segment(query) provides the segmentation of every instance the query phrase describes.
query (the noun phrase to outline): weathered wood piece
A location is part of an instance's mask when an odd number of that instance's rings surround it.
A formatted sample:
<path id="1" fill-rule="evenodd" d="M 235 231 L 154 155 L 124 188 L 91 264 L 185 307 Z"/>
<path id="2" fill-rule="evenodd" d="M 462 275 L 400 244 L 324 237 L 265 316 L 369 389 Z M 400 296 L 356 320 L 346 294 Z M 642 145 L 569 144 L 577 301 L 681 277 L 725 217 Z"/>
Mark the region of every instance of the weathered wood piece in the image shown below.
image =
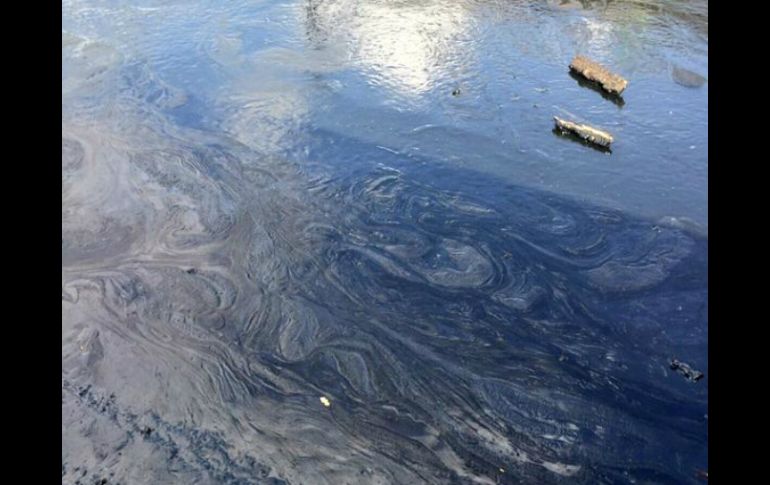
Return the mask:
<path id="1" fill-rule="evenodd" d="M 563 120 L 558 117 L 554 116 L 556 127 L 560 130 L 566 132 L 571 132 L 583 139 L 591 143 L 593 143 L 602 147 L 609 148 L 610 145 L 614 140 L 613 136 L 606 132 L 584 124 L 580 124 L 565 120 Z"/>
<path id="2" fill-rule="evenodd" d="M 611 72 L 603 66 L 585 57 L 577 55 L 570 64 L 570 69 L 586 78 L 599 84 L 605 90 L 610 93 L 620 95 L 627 86 L 629 82 L 620 76 Z"/>
<path id="3" fill-rule="evenodd" d="M 671 360 L 670 367 L 671 369 L 676 371 L 689 380 L 693 382 L 696 382 L 704 377 L 703 373 L 694 369 L 687 364 L 680 361 L 675 358 Z"/>

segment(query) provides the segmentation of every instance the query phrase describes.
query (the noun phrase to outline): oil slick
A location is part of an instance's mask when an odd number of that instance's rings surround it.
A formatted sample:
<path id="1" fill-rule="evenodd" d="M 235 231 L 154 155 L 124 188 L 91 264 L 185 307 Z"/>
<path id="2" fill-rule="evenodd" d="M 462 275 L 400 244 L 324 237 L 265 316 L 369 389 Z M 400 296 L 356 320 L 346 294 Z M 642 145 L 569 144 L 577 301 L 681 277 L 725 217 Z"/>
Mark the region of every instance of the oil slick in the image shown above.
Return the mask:
<path id="1" fill-rule="evenodd" d="M 671 354 L 708 373 L 708 234 L 681 223 L 684 212 L 668 205 L 651 220 L 616 204 L 634 200 L 624 186 L 601 189 L 610 202 L 601 204 L 538 181 L 560 171 L 558 182 L 598 178 L 586 187 L 597 191 L 610 176 L 590 169 L 608 161 L 541 133 L 550 120 L 530 108 L 535 97 L 586 114 L 599 99 L 589 95 L 583 105 L 566 102 L 577 86 L 563 72 L 567 54 L 556 29 L 596 53 L 619 36 L 606 16 L 638 8 L 627 3 L 591 13 L 591 24 L 568 21 L 573 13 L 533 7 L 529 2 L 461 2 L 449 10 L 442 1 L 355 3 L 345 0 L 298 2 L 156 2 L 153 10 L 88 0 L 62 3 L 62 483 L 90 482 L 242 484 L 428 483 L 432 484 L 689 482 L 694 469 L 706 469 L 708 386 L 663 373 Z M 667 70 L 658 77 L 681 98 L 669 100 L 683 117 L 682 101 L 708 91 L 674 86 Z M 706 152 L 706 140 L 679 130 L 688 157 Z M 629 125 L 645 120 L 638 100 L 622 111 Z M 612 155 L 612 163 L 636 180 L 633 160 Z M 652 165 L 671 146 L 639 152 Z M 551 73 L 561 73 L 563 85 L 546 83 Z M 597 123 L 605 123 L 607 112 L 597 108 Z M 485 170 L 494 159 L 505 172 Z M 669 181 L 671 172 L 648 169 Z M 640 132 L 625 130 L 628 143 Z"/>

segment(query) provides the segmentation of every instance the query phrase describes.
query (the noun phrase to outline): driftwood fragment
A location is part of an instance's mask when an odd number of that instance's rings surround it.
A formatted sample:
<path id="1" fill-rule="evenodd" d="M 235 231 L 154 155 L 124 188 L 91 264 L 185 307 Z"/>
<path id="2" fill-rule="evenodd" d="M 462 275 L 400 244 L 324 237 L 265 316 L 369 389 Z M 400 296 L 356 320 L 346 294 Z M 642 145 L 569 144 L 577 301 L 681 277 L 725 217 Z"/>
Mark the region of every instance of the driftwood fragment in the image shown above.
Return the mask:
<path id="1" fill-rule="evenodd" d="M 599 84 L 605 90 L 610 93 L 620 95 L 627 86 L 629 82 L 618 75 L 611 72 L 603 66 L 583 56 L 576 56 L 570 64 L 570 69 L 586 78 Z"/>
<path id="2" fill-rule="evenodd" d="M 671 369 L 676 371 L 689 380 L 693 382 L 696 382 L 704 377 L 703 373 L 692 368 L 689 365 L 674 358 L 671 360 L 670 367 Z"/>
<path id="3" fill-rule="evenodd" d="M 554 118 L 557 128 L 564 132 L 570 132 L 589 142 L 608 149 L 610 145 L 614 140 L 611 134 L 584 124 L 580 124 L 569 121 L 563 120 L 555 116 Z"/>
<path id="4" fill-rule="evenodd" d="M 587 79 L 573 70 L 569 70 L 569 76 L 576 81 L 580 87 L 586 88 L 596 92 L 601 95 L 604 99 L 609 101 L 621 108 L 626 104 L 621 94 L 611 93 L 607 91 L 598 83 Z"/>

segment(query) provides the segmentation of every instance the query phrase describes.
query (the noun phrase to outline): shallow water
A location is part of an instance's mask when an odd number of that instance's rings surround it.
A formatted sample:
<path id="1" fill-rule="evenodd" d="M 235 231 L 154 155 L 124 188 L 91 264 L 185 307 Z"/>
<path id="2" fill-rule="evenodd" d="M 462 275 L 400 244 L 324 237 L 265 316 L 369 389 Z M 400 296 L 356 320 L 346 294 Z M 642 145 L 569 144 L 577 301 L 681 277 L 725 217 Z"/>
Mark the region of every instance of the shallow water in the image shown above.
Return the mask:
<path id="1" fill-rule="evenodd" d="M 708 7 L 705 1 L 554 2 L 532 1 L 156 1 L 124 2 L 91 0 L 62 2 L 62 482 L 127 483 L 697 483 L 696 470 L 706 470 L 708 457 L 708 192 Z M 576 52 L 598 59 L 631 80 L 622 100 L 609 98 L 568 73 L 567 65 Z M 602 152 L 552 132 L 554 114 L 593 123 L 614 133 L 613 152 Z M 674 355 L 707 375 L 693 384 L 667 367 Z"/>

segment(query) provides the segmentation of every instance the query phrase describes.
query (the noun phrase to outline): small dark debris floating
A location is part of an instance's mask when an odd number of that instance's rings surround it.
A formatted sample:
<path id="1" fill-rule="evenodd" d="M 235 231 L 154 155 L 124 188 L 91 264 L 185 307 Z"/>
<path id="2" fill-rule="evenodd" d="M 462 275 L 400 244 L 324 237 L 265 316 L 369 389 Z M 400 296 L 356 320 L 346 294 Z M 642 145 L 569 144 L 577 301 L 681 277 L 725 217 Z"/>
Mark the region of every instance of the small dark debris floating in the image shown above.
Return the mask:
<path id="1" fill-rule="evenodd" d="M 696 382 L 704 377 L 704 375 L 702 372 L 692 369 L 689 365 L 678 360 L 675 358 L 671 360 L 670 367 L 671 369 L 676 371 L 689 380 L 693 382 Z"/>
<path id="2" fill-rule="evenodd" d="M 674 66 L 672 73 L 672 77 L 677 84 L 690 88 L 698 88 L 704 85 L 707 80 L 699 74 L 677 66 Z"/>

